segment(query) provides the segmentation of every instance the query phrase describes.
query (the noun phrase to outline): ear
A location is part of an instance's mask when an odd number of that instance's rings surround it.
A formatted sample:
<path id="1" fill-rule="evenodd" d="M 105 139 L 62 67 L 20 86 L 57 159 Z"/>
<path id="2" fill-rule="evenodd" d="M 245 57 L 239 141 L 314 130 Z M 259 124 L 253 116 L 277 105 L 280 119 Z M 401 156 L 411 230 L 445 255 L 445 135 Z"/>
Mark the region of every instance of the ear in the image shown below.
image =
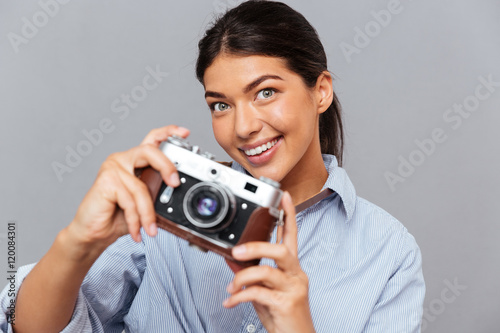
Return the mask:
<path id="1" fill-rule="evenodd" d="M 333 101 L 333 87 L 332 78 L 331 74 L 327 71 L 323 71 L 318 77 L 315 88 L 314 87 L 316 99 L 318 110 L 317 108 L 318 113 L 323 113 L 329 108 Z"/>

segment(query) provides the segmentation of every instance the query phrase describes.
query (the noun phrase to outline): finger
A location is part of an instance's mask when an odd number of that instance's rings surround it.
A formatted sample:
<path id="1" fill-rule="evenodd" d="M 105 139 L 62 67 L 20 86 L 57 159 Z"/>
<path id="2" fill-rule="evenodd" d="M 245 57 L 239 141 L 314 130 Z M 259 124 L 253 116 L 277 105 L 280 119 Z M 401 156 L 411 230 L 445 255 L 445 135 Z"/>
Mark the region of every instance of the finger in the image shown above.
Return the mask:
<path id="1" fill-rule="evenodd" d="M 121 182 L 116 182 L 118 183 L 115 188 L 114 191 L 115 200 L 111 199 L 113 201 L 115 201 L 119 208 L 123 209 L 123 212 L 128 230 L 135 242 L 141 242 L 140 229 L 140 223 L 139 214 L 134 199 L 132 195 L 128 190 Z"/>
<path id="2" fill-rule="evenodd" d="M 254 259 L 269 258 L 274 260 L 279 268 L 285 271 L 295 272 L 300 268 L 297 257 L 292 254 L 284 244 L 272 244 L 268 242 L 248 242 L 244 244 L 234 247 L 232 251 L 232 254 L 235 259 L 242 261 L 246 261 Z"/>
<path id="3" fill-rule="evenodd" d="M 236 306 L 241 303 L 250 302 L 255 302 L 265 306 L 270 307 L 276 304 L 276 302 L 274 299 L 274 292 L 266 287 L 260 286 L 252 286 L 242 290 L 226 299 L 223 303 L 223 306 L 227 308 L 231 308 Z"/>
<path id="4" fill-rule="evenodd" d="M 144 182 L 143 182 L 123 169 L 119 169 L 118 174 L 127 191 L 132 195 L 139 219 L 138 218 L 139 228 L 141 224 L 149 236 L 154 236 L 157 234 L 156 218 L 152 199 L 148 189 Z"/>
<path id="5" fill-rule="evenodd" d="M 133 148 L 123 153 L 119 153 L 114 157 L 130 174 L 134 174 L 134 169 L 150 166 L 159 171 L 166 184 L 173 187 L 177 187 L 180 183 L 179 177 L 175 166 L 158 148 L 151 144 L 145 144 Z"/>
<path id="6" fill-rule="evenodd" d="M 189 135 L 190 131 L 183 127 L 179 127 L 174 125 L 167 126 L 151 130 L 144 139 L 141 144 L 151 144 L 158 147 L 161 142 L 166 140 L 169 136 L 173 135 L 177 135 L 185 138 Z"/>
<path id="7" fill-rule="evenodd" d="M 296 258 L 298 253 L 297 234 L 297 229 L 295 208 L 292 202 L 292 198 L 288 192 L 285 192 L 282 199 L 281 203 L 286 215 L 284 228 L 283 233 L 283 243 L 292 253 Z"/>
<path id="8" fill-rule="evenodd" d="M 260 266 L 253 266 L 245 269 L 241 271 L 236 274 L 233 280 L 227 287 L 227 291 L 232 294 L 240 291 L 243 287 L 247 287 L 253 285 L 259 284 L 272 289 L 279 289 L 283 287 L 283 283 L 286 279 L 285 274 L 280 270 L 271 267 L 266 265 Z"/>

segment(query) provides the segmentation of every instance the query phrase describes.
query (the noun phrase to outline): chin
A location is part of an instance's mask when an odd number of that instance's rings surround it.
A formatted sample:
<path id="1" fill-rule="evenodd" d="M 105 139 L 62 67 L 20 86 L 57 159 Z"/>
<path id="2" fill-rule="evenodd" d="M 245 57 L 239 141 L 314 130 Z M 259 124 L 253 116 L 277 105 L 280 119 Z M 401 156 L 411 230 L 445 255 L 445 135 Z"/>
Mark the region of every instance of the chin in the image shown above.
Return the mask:
<path id="1" fill-rule="evenodd" d="M 248 167 L 250 168 L 245 167 L 245 168 L 253 177 L 258 179 L 262 176 L 273 180 L 277 182 L 281 182 L 283 180 L 284 176 L 281 170 L 275 170 L 262 168 L 258 168 Z"/>

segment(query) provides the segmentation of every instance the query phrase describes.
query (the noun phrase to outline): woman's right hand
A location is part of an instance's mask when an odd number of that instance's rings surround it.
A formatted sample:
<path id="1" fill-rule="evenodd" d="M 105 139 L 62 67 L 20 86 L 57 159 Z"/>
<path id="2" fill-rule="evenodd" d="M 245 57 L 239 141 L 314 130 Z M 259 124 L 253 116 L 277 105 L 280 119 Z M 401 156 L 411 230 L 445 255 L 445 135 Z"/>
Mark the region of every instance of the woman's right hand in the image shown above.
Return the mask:
<path id="1" fill-rule="evenodd" d="M 189 130 L 175 126 L 167 126 L 151 131 L 140 145 L 127 151 L 110 155 L 102 165 L 94 183 L 82 201 L 72 222 L 59 233 L 50 249 L 25 278 L 17 296 L 15 332 L 60 332 L 71 320 L 81 285 L 89 269 L 104 250 L 120 236 L 130 233 L 135 241 L 140 241 L 140 228 L 144 227 L 148 234 L 152 236 L 156 235 L 155 214 L 152 200 L 146 185 L 135 176 L 134 169 L 150 166 L 159 171 L 165 182 L 171 186 L 179 186 L 177 169 L 157 147 L 172 134 L 187 138 Z"/>
<path id="2" fill-rule="evenodd" d="M 130 233 L 133 239 L 137 242 L 141 241 L 140 228 L 144 228 L 148 235 L 153 236 L 157 233 L 153 203 L 147 187 L 142 181 L 135 176 L 134 169 L 150 166 L 159 171 L 165 183 L 175 188 L 180 184 L 177 170 L 173 164 L 158 148 L 161 142 L 166 140 L 168 136 L 177 135 L 186 138 L 190 131 L 184 128 L 171 125 L 153 130 L 148 134 L 140 145 L 127 151 L 112 154 L 105 160 L 100 169 L 93 185 L 85 196 L 78 209 L 74 219 L 67 229 L 72 241 L 79 245 L 100 253 L 120 236 Z"/>

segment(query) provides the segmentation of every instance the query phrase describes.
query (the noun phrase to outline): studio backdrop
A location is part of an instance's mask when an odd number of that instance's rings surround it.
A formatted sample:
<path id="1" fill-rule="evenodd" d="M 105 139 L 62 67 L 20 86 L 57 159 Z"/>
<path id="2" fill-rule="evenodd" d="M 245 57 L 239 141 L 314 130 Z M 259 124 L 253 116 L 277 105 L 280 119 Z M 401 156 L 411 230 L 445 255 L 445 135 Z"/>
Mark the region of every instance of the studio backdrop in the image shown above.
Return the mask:
<path id="1" fill-rule="evenodd" d="M 368 1 L 312 0 L 308 1 L 286 0 L 315 26 L 327 51 L 330 71 L 335 75 L 334 86 L 343 108 L 346 133 L 345 166 L 360 196 L 377 204 L 399 219 L 415 237 L 422 251 L 424 275 L 427 287 L 422 332 L 498 333 L 500 322 L 500 175 L 500 37 L 500 2 L 496 0 L 376 0 Z M 110 153 L 129 149 L 138 144 L 151 129 L 169 124 L 183 125 L 191 130 L 190 142 L 216 155 L 218 160 L 229 160 L 213 138 L 210 113 L 194 73 L 198 42 L 211 18 L 242 2 L 237 0 L 150 1 L 2 0 L 0 4 L 0 254 L 0 274 L 6 286 L 9 273 L 22 265 L 38 261 L 49 248 L 58 232 L 70 223 L 82 198 L 91 185 L 101 164 Z M 15 241 L 8 238 L 14 229 Z"/>

